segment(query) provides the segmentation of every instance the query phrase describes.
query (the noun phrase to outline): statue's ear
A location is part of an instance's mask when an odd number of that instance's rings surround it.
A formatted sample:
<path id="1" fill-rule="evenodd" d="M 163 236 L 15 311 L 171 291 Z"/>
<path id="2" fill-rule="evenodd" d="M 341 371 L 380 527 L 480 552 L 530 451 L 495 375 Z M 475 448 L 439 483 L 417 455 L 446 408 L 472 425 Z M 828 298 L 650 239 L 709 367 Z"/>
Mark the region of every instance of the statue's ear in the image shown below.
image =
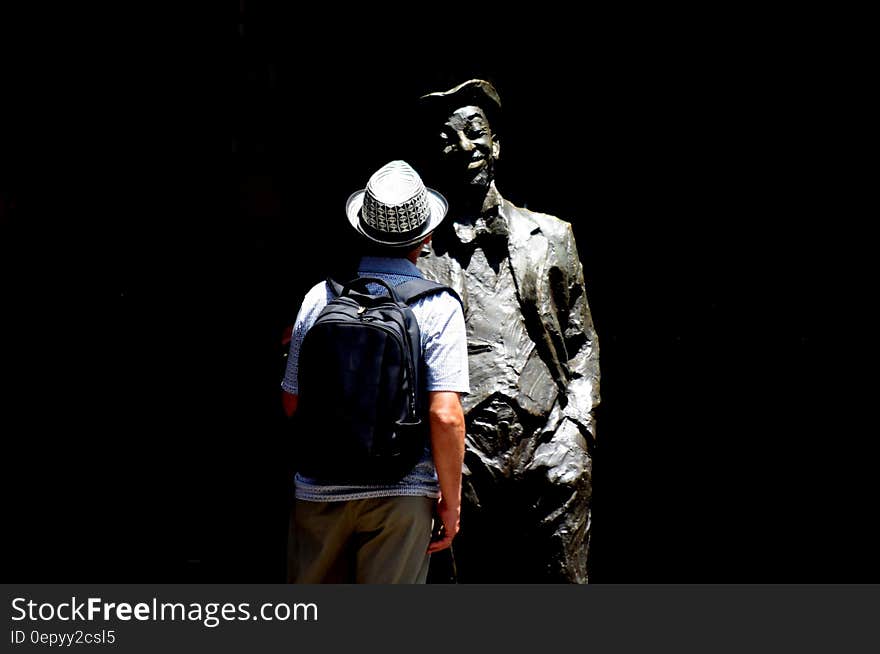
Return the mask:
<path id="1" fill-rule="evenodd" d="M 493 159 L 498 160 L 500 157 L 500 148 L 501 150 L 500 142 L 497 137 L 493 139 L 492 150 L 492 155 Z"/>

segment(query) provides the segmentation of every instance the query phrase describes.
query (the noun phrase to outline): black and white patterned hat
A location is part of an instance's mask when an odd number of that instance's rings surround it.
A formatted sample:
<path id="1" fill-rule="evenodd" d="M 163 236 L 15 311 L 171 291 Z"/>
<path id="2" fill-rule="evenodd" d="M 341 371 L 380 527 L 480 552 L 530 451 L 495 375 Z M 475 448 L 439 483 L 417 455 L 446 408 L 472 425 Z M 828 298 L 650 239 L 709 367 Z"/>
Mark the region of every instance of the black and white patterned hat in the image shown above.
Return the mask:
<path id="1" fill-rule="evenodd" d="M 415 244 L 435 230 L 447 213 L 448 203 L 440 193 L 425 186 L 416 171 L 406 162 L 398 160 L 387 163 L 372 175 L 365 188 L 351 195 L 346 204 L 346 212 L 349 222 L 361 235 L 378 244 L 401 247 Z"/>

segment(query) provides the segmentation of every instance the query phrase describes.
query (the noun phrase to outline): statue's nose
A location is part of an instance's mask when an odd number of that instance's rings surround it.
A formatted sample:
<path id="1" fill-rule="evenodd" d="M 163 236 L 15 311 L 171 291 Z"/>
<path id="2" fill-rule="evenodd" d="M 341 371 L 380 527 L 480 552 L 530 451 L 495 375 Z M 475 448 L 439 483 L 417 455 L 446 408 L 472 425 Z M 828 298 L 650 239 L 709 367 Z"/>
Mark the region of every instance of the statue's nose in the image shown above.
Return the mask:
<path id="1" fill-rule="evenodd" d="M 469 152 L 473 150 L 475 146 L 467 136 L 462 131 L 458 131 L 459 148 L 465 152 Z"/>

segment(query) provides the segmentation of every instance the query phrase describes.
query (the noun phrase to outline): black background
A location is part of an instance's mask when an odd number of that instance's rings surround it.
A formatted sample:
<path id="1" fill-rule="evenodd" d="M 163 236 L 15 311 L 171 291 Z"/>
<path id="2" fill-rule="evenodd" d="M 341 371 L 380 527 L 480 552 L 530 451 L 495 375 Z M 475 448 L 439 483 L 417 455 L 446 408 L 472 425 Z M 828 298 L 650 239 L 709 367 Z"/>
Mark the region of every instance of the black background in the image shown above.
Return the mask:
<path id="1" fill-rule="evenodd" d="M 436 18 L 432 30 L 414 17 L 391 26 L 356 15 L 309 17 L 279 2 L 247 0 L 239 10 L 230 79 L 226 46 L 208 46 L 194 29 L 172 21 L 103 14 L 82 48 L 62 29 L 21 40 L 8 78 L 13 111 L 6 122 L 2 177 L 4 313 L 3 387 L 7 546 L 5 579 L 19 581 L 284 581 L 289 462 L 278 396 L 280 339 L 302 296 L 349 247 L 343 212 L 345 198 L 387 160 L 415 157 L 411 107 L 416 96 L 478 76 L 494 81 L 505 107 L 498 189 L 516 204 L 564 218 L 574 226 L 600 342 L 603 398 L 594 471 L 592 567 L 595 582 L 876 582 L 872 434 L 854 415 L 869 393 L 852 371 L 859 364 L 843 312 L 855 291 L 839 281 L 842 242 L 827 225 L 847 210 L 830 183 L 829 148 L 836 137 L 818 128 L 838 78 L 825 62 L 823 44 L 777 40 L 778 32 L 709 22 L 697 31 L 647 17 L 581 21 L 563 14 L 507 16 L 512 25 L 478 16 Z"/>

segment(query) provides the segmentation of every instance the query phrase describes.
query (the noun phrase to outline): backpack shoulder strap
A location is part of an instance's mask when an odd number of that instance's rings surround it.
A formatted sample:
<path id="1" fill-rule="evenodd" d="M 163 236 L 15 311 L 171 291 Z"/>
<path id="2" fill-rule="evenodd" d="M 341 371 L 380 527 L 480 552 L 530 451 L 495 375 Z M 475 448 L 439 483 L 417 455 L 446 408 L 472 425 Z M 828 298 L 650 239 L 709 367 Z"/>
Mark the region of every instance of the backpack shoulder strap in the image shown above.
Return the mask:
<path id="1" fill-rule="evenodd" d="M 343 290 L 343 286 L 330 277 L 327 277 L 326 282 L 327 285 L 335 297 L 339 297 Z"/>
<path id="2" fill-rule="evenodd" d="M 409 305 L 420 299 L 446 291 L 462 305 L 462 301 L 457 292 L 449 287 L 427 279 L 413 279 L 395 287 L 395 290 L 398 294 L 403 302 Z"/>

